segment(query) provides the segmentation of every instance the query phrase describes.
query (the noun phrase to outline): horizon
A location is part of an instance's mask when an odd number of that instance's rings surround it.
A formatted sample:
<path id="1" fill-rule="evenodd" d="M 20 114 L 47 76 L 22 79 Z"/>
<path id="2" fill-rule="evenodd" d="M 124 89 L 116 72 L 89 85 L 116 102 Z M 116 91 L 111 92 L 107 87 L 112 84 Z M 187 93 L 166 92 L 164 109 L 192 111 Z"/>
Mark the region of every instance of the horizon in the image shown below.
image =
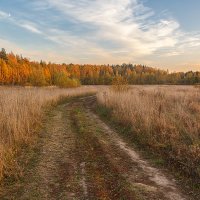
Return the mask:
<path id="1" fill-rule="evenodd" d="M 4 0 L 1 2 L 0 15 L 0 40 L 1 46 L 9 52 L 23 56 L 35 61 L 43 60 L 47 62 L 62 63 L 94 64 L 99 65 L 130 63 L 135 64 L 137 63 L 151 67 L 174 72 L 200 71 L 200 27 L 197 20 L 200 16 L 199 10 L 200 4 L 197 0 L 193 0 L 192 4 L 186 0 L 181 1 L 177 0 L 162 1 L 150 0 L 119 0 L 115 1 L 111 0 L 96 0 L 92 2 L 88 0 L 77 0 L 72 2 L 68 0 L 46 0 L 42 1 L 36 0 L 29 2 L 22 0 L 8 1 Z"/>

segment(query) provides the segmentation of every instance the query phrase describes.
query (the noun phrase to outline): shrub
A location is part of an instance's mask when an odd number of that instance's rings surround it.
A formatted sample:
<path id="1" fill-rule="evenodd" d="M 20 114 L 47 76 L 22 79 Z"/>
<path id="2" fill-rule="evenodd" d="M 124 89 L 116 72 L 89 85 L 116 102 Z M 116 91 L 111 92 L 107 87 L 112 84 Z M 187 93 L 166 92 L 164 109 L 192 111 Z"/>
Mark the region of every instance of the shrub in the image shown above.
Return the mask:
<path id="1" fill-rule="evenodd" d="M 30 85 L 35 86 L 43 86 L 47 85 L 47 84 L 43 70 L 39 70 L 38 68 L 38 70 L 34 69 L 29 79 Z"/>
<path id="2" fill-rule="evenodd" d="M 79 80 L 75 79 L 71 79 L 68 77 L 67 76 L 65 73 L 61 72 L 57 73 L 56 72 L 54 79 L 54 84 L 60 87 L 67 88 L 73 87 L 77 87 L 81 85 L 80 84 Z"/>
<path id="3" fill-rule="evenodd" d="M 129 89 L 128 85 L 128 81 L 123 77 L 121 76 L 117 76 L 113 79 L 112 84 L 112 89 L 116 92 L 124 92 L 128 90 Z"/>

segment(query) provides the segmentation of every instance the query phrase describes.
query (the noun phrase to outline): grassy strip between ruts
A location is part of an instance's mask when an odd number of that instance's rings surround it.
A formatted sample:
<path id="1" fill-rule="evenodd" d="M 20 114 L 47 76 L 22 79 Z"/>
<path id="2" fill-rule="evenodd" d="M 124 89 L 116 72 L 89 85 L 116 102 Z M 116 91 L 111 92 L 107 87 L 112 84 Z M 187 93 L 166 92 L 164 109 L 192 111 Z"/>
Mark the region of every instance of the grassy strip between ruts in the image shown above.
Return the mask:
<path id="1" fill-rule="evenodd" d="M 71 115 L 72 123 L 74 130 L 77 134 L 77 154 L 80 164 L 85 162 L 86 179 L 88 190 L 88 196 L 100 199 L 131 199 L 135 196 L 134 192 L 129 190 L 128 184 L 124 178 L 118 172 L 116 167 L 111 164 L 109 160 L 106 156 L 106 149 L 102 148 L 98 138 L 94 134 L 100 131 L 97 126 L 93 123 L 89 122 L 85 115 L 84 107 L 79 107 L 74 109 L 73 108 Z"/>

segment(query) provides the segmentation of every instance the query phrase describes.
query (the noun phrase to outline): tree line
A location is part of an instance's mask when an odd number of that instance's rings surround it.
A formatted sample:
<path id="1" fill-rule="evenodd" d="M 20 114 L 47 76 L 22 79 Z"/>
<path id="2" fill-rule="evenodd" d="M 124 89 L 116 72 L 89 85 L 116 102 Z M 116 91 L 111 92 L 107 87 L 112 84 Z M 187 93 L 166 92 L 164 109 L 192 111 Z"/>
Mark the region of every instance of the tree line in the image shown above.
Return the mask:
<path id="1" fill-rule="evenodd" d="M 142 65 L 125 64 L 119 65 L 93 65 L 87 64 L 83 65 L 77 64 L 56 64 L 51 62 L 47 63 L 43 61 L 38 62 L 27 59 L 22 56 L 16 55 L 12 53 L 6 53 L 5 49 L 0 50 L 0 85 L 23 85 L 40 86 L 44 86 L 55 85 L 63 87 L 76 87 L 81 84 L 86 85 L 110 85 L 116 77 L 121 77 L 126 80 L 130 84 L 200 84 L 200 72 L 196 72 L 190 71 L 185 73 L 183 72 L 178 72 L 170 73 L 166 70 L 162 70 Z"/>

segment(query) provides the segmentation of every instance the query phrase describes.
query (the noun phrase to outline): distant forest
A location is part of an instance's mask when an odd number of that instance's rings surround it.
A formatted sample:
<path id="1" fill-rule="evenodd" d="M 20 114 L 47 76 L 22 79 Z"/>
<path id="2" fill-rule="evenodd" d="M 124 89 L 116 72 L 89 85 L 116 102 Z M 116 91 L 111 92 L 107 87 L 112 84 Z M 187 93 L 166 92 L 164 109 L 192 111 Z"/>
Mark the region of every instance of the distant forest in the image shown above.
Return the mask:
<path id="1" fill-rule="evenodd" d="M 183 72 L 170 73 L 167 71 L 154 68 L 142 65 L 125 64 L 119 65 L 93 65 L 87 64 L 83 65 L 77 64 L 63 64 L 47 63 L 43 61 L 39 62 L 33 61 L 18 55 L 14 55 L 13 53 L 6 53 L 5 49 L 0 50 L 0 85 L 23 85 L 42 86 L 55 85 L 63 87 L 75 87 L 81 84 L 86 85 L 107 85 L 111 84 L 114 79 L 119 76 L 123 78 L 130 84 L 196 84 L 200 84 L 200 72 L 194 72 L 190 71 L 185 73 Z"/>

